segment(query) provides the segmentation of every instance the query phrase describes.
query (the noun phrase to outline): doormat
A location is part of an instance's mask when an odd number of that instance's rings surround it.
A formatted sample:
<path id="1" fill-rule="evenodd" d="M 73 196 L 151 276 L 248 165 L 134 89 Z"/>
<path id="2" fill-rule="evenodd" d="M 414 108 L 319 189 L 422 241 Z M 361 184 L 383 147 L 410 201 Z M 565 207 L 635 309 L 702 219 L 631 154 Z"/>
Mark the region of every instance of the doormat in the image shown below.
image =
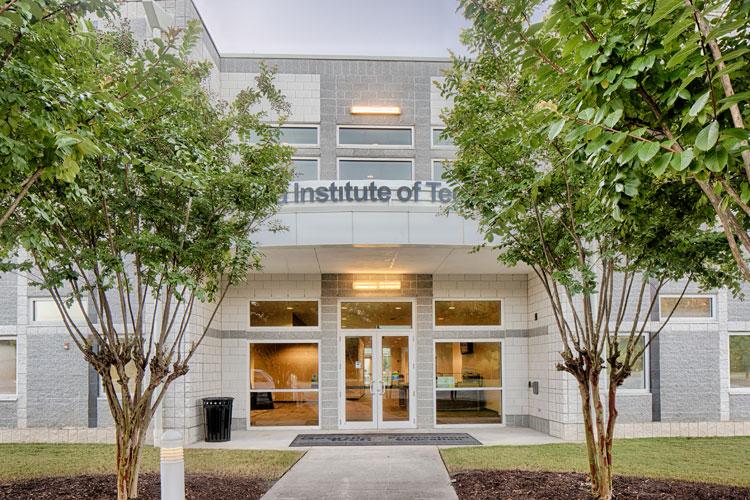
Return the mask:
<path id="1" fill-rule="evenodd" d="M 436 446 L 457 445 L 479 445 L 483 444 L 467 433 L 358 433 L 354 434 L 298 434 L 289 446 L 294 447 L 335 446 L 403 446 L 426 445 Z"/>

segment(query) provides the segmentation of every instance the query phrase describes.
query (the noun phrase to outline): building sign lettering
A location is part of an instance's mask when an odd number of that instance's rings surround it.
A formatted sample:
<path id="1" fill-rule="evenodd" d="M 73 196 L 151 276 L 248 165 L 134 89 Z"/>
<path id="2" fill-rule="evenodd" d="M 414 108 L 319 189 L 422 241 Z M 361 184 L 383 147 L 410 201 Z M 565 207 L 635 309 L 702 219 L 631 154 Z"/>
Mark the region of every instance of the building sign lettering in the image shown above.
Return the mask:
<path id="1" fill-rule="evenodd" d="M 293 183 L 291 191 L 283 195 L 279 203 L 308 203 L 351 202 L 389 202 L 393 200 L 404 202 L 418 202 L 423 201 L 437 203 L 446 203 L 451 201 L 453 197 L 453 191 L 441 182 L 431 181 L 416 181 L 411 184 L 397 186 L 379 185 L 374 181 L 363 185 L 354 185 L 349 181 L 342 185 L 333 180 L 329 185 L 317 186 L 301 186 L 299 182 Z"/>

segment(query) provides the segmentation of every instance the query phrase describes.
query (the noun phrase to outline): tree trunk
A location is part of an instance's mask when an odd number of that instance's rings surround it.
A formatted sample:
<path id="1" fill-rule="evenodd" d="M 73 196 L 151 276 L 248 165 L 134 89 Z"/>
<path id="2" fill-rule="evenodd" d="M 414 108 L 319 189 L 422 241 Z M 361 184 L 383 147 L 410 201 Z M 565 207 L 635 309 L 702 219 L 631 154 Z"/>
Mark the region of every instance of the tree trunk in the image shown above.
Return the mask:
<path id="1" fill-rule="evenodd" d="M 598 481 L 599 477 L 598 470 L 598 462 L 596 450 L 596 440 L 594 430 L 594 425 L 592 420 L 591 403 L 591 394 L 588 380 L 578 381 L 581 399 L 582 411 L 586 445 L 589 464 L 590 479 L 592 486 L 592 495 L 598 488 Z"/>
<path id="2" fill-rule="evenodd" d="M 117 448 L 116 453 L 117 475 L 117 500 L 129 500 L 138 498 L 138 477 L 142 452 L 142 448 L 148 425 L 148 419 L 132 416 L 131 421 L 122 426 L 118 425 L 116 431 Z"/>
<path id="3" fill-rule="evenodd" d="M 612 485 L 611 456 L 611 440 L 607 438 L 607 432 L 606 417 L 599 392 L 599 385 L 594 379 L 598 379 L 598 374 L 587 379 L 578 381 L 583 419 L 591 485 L 591 491 L 592 497 L 598 500 L 610 500 L 613 494 Z"/>
<path id="4" fill-rule="evenodd" d="M 605 414 L 600 392 L 600 373 L 591 373 L 591 392 L 593 401 L 596 426 L 596 430 L 597 444 L 596 448 L 597 454 L 597 488 L 593 493 L 594 498 L 601 500 L 610 500 L 612 497 L 612 482 L 610 461 L 611 451 L 607 436 L 607 418 Z"/>

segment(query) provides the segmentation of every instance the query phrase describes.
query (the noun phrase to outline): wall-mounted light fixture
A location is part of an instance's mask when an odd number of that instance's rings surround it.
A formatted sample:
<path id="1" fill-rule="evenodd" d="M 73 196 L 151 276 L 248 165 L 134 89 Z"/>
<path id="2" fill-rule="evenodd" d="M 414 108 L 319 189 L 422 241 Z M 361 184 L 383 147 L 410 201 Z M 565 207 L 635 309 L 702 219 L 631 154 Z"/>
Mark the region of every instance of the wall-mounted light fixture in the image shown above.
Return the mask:
<path id="1" fill-rule="evenodd" d="M 401 108 L 398 106 L 375 106 L 355 105 L 351 107 L 350 112 L 352 114 L 379 115 L 401 115 Z"/>
<path id="2" fill-rule="evenodd" d="M 353 281 L 353 290 L 401 290 L 401 281 Z"/>

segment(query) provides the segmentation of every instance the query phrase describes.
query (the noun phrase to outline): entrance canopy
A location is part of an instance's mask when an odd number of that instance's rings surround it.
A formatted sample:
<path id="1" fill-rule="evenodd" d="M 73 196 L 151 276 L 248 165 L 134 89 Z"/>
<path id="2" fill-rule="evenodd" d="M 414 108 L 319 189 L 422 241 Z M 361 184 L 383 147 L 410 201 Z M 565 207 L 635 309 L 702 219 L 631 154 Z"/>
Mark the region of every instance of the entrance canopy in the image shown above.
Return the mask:
<path id="1" fill-rule="evenodd" d="M 434 274 L 489 274 L 526 273 L 530 271 L 524 266 L 509 268 L 497 261 L 498 252 L 486 248 L 474 253 L 471 246 L 433 246 L 343 245 L 337 246 L 283 247 L 271 247 L 261 248 L 265 256 L 263 260 L 263 273 L 335 273 Z"/>

